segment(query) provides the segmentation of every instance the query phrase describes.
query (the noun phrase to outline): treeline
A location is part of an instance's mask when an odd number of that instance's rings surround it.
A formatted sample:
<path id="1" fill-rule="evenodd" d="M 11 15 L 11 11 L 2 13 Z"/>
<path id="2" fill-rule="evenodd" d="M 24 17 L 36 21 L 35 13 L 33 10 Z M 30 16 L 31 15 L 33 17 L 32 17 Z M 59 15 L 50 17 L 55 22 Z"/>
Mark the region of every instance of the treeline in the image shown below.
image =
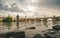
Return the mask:
<path id="1" fill-rule="evenodd" d="M 10 16 L 7 17 L 2 19 L 4 20 L 0 21 L 1 22 L 15 22 L 16 20 L 15 19 L 13 20 L 14 19 Z"/>

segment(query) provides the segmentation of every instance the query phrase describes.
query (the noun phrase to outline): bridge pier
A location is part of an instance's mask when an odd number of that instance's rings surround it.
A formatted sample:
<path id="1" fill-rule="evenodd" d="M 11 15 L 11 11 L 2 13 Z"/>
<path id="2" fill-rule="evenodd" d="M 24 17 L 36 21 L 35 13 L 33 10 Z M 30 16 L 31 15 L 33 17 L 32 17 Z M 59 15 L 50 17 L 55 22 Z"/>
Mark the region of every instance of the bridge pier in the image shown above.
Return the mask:
<path id="1" fill-rule="evenodd" d="M 43 21 L 44 25 L 47 26 L 47 19 L 49 18 L 45 17 L 44 16 Z"/>

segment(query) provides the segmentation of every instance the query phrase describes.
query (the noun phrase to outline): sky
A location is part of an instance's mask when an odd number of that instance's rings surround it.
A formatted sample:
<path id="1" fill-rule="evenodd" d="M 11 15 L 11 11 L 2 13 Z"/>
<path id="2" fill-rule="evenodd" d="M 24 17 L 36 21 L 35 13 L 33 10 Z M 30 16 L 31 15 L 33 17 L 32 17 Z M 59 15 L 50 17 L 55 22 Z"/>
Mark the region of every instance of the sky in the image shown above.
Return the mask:
<path id="1" fill-rule="evenodd" d="M 18 13 L 20 17 L 25 17 L 26 15 L 27 18 L 34 17 L 49 17 L 54 15 L 59 16 L 60 14 L 60 0 L 0 0 L 0 16 L 8 16 L 9 14 L 14 17 L 14 15 L 15 17 Z"/>

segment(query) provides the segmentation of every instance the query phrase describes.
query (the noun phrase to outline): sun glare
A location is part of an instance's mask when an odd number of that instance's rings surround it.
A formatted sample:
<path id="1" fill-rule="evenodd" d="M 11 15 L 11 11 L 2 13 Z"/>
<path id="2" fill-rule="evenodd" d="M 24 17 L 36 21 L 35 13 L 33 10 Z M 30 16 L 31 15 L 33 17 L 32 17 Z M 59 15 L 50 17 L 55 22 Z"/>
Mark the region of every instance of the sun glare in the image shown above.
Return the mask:
<path id="1" fill-rule="evenodd" d="M 32 0 L 32 2 L 35 2 L 35 0 Z"/>
<path id="2" fill-rule="evenodd" d="M 33 11 L 35 9 L 33 8 L 35 7 L 31 6 L 26 7 L 28 8 L 28 11 Z"/>

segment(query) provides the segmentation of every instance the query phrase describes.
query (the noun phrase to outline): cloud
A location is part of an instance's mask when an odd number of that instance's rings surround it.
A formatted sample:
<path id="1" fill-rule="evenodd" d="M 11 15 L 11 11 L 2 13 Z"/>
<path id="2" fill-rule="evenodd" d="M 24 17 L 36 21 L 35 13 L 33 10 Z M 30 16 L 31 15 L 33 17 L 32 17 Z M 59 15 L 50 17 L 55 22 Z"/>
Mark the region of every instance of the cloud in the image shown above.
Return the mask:
<path id="1" fill-rule="evenodd" d="M 29 5 L 37 7 L 42 7 L 40 6 L 45 7 L 56 8 L 60 8 L 60 0 L 33 0 L 35 1 L 31 0 L 4 0 L 4 2 L 11 3 L 15 3 L 20 4 L 18 5 L 24 8 L 27 8 L 28 4 Z"/>
<path id="2" fill-rule="evenodd" d="M 13 5 L 8 4 L 4 6 L 1 4 L 0 5 L 0 10 L 2 10 L 14 12 L 19 12 L 17 13 L 23 12 L 23 9 L 19 9 L 19 8 L 16 3 L 11 4 Z"/>
<path id="3" fill-rule="evenodd" d="M 40 3 L 39 4 L 38 6 L 40 6 L 52 8 L 60 8 L 60 0 L 44 0 Z"/>
<path id="4" fill-rule="evenodd" d="M 60 12 L 59 9 L 60 11 L 60 0 L 5 0 L 2 2 L 5 2 L 1 5 L 0 3 L 0 10 L 3 10 L 13 12 L 17 12 L 15 13 L 20 12 L 19 15 L 22 11 L 24 15 L 25 14 L 26 14 L 30 16 L 38 16 L 47 15 L 48 17 L 48 13 L 50 17 L 52 14 L 54 15 L 55 14 L 55 15 L 58 14 L 56 15 L 60 14 L 59 12 Z M 56 11 L 57 9 L 58 11 Z M 4 6 L 4 4 L 5 4 L 5 5 Z M 16 7 L 16 5 L 17 5 L 17 6 Z M 51 9 L 50 10 L 50 8 L 51 8 Z M 32 9 L 33 9 L 33 10 L 32 11 Z M 12 13 L 11 12 L 11 14 L 12 14 Z M 54 13 L 53 13 L 53 12 L 54 12 Z"/>
<path id="5" fill-rule="evenodd" d="M 24 7 L 24 6 L 28 6 L 29 5 L 37 7 L 42 7 L 40 6 L 45 7 L 56 8 L 60 8 L 60 0 L 35 0 L 34 2 L 31 0 L 18 0 L 17 2 Z"/>

